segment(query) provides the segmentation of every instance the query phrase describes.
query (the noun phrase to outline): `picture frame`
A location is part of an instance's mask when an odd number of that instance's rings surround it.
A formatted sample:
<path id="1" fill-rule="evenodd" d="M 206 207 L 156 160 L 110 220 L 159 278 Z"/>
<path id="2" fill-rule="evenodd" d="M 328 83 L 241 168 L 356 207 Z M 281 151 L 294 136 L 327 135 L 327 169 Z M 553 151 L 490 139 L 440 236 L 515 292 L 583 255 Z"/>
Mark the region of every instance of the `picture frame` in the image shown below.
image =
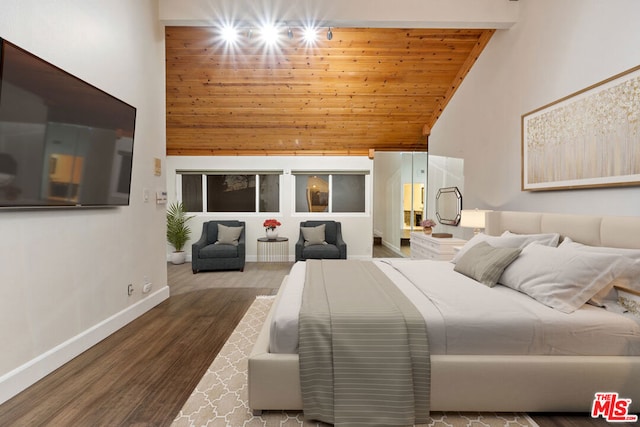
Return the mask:
<path id="1" fill-rule="evenodd" d="M 570 189 L 640 185 L 640 65 L 532 111 L 521 116 L 522 164 L 522 191 L 564 190 Z"/>

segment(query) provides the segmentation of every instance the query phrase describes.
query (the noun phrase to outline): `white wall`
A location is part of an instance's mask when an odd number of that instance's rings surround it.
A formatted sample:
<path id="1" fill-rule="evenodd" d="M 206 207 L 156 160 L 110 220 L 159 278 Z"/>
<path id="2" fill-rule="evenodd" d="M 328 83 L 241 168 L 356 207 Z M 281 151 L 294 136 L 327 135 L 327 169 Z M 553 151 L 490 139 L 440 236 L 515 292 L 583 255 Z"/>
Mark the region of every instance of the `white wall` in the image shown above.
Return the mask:
<path id="1" fill-rule="evenodd" d="M 402 152 L 380 152 L 375 154 L 374 165 L 374 213 L 373 217 L 374 225 L 374 234 L 382 239 L 383 244 L 389 248 L 400 254 L 401 253 L 402 221 L 403 220 L 401 207 L 403 194 L 402 189 Z"/>
<path id="2" fill-rule="evenodd" d="M 436 207 L 438 190 L 447 187 L 457 187 L 461 194 L 465 194 L 464 185 L 464 162 L 462 159 L 430 155 L 428 169 L 428 195 L 429 199 L 427 217 L 432 219 L 437 222 Z M 433 232 L 450 233 L 456 237 L 465 238 L 465 231 L 462 227 L 443 224 L 438 223 Z M 462 207 L 464 209 L 468 208 L 463 195 Z"/>
<path id="3" fill-rule="evenodd" d="M 115 0 L 96 2 L 77 0 L 42 1 L 38 0 L 0 0 L 0 36 L 24 48 L 137 108 L 131 205 L 123 208 L 75 210 L 0 211 L 0 387 L 0 403 L 10 397 L 168 296 L 164 230 L 164 207 L 142 201 L 143 188 L 165 189 L 165 176 L 153 176 L 153 158 L 165 159 L 164 92 L 164 32 L 158 21 L 157 1 L 151 0 Z M 153 283 L 153 292 L 143 296 L 140 291 L 145 278 Z M 127 296 L 127 286 L 130 282 L 136 290 L 132 296 Z"/>
<path id="4" fill-rule="evenodd" d="M 271 213 L 200 213 L 189 223 L 192 230 L 191 237 L 185 248 L 189 260 L 191 256 L 191 244 L 199 239 L 204 221 L 215 219 L 236 219 L 246 222 L 246 261 L 257 261 L 257 248 L 256 239 L 265 236 L 265 231 L 262 225 L 266 218 L 277 218 L 283 225 L 278 228 L 279 236 L 289 238 L 289 255 L 292 262 L 295 257 L 295 242 L 299 239 L 299 222 L 311 219 L 330 219 L 342 222 L 342 234 L 347 246 L 348 258 L 368 259 L 372 257 L 372 199 L 371 194 L 373 161 L 365 157 L 352 156 L 348 157 L 336 156 L 266 156 L 262 157 L 244 156 L 167 156 L 167 181 L 168 203 L 176 201 L 176 170 L 257 171 L 283 171 L 280 191 L 281 197 L 281 212 L 277 214 Z M 367 197 L 366 213 L 295 213 L 293 196 L 294 192 L 294 181 L 291 174 L 291 170 L 334 171 L 348 170 L 367 171 L 366 183 Z M 174 249 L 170 246 L 166 245 L 167 256 Z"/>
<path id="5" fill-rule="evenodd" d="M 521 154 L 520 125 L 521 115 L 640 64 L 640 27 L 636 22 L 640 14 L 640 2 L 633 0 L 521 0 L 520 21 L 508 30 L 498 30 L 438 121 L 429 140 L 431 154 L 465 158 L 465 180 L 464 205 L 468 207 L 594 214 L 640 215 L 640 187 L 538 192 L 520 192 Z"/>

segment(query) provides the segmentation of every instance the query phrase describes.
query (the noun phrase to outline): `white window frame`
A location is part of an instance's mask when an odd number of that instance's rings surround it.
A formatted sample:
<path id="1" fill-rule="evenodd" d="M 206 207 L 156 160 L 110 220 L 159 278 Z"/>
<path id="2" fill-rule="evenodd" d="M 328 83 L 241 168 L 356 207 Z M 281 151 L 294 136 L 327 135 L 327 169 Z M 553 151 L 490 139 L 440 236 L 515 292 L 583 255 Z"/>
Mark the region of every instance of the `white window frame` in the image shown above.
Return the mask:
<path id="1" fill-rule="evenodd" d="M 290 188 L 292 196 L 291 199 L 291 217 L 325 216 L 364 217 L 370 216 L 371 194 L 371 174 L 369 170 L 338 170 L 334 169 L 326 170 L 299 170 L 291 170 L 292 179 Z M 327 212 L 300 212 L 296 211 L 296 183 L 297 175 L 329 175 L 329 196 Z M 333 212 L 333 175 L 364 175 L 365 181 L 364 191 L 365 193 L 365 201 L 364 199 L 365 208 L 364 212 Z"/>
<path id="2" fill-rule="evenodd" d="M 202 211 L 190 211 L 187 213 L 202 215 L 227 215 L 231 216 L 246 215 L 264 216 L 265 214 L 282 215 L 283 185 L 283 176 L 284 172 L 281 170 L 263 170 L 259 171 L 253 170 L 234 170 L 230 171 L 218 170 L 176 170 L 176 197 L 179 202 L 183 201 L 182 192 L 182 175 L 200 175 L 202 180 Z M 256 181 L 255 202 L 256 210 L 252 212 L 211 212 L 206 210 L 208 198 L 207 187 L 207 175 L 256 175 Z M 260 175 L 278 175 L 279 188 L 278 189 L 278 211 L 274 212 L 260 212 Z"/>

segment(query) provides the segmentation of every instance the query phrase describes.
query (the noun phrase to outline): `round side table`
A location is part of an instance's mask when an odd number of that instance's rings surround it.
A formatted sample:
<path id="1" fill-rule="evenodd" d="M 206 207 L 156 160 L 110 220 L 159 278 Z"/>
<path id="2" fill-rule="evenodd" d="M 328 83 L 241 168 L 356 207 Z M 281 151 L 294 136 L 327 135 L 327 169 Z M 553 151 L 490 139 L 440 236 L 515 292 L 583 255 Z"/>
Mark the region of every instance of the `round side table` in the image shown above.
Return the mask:
<path id="1" fill-rule="evenodd" d="M 257 238 L 257 262 L 289 262 L 289 239 L 286 237 L 278 237 L 275 239 L 269 239 L 265 237 Z"/>

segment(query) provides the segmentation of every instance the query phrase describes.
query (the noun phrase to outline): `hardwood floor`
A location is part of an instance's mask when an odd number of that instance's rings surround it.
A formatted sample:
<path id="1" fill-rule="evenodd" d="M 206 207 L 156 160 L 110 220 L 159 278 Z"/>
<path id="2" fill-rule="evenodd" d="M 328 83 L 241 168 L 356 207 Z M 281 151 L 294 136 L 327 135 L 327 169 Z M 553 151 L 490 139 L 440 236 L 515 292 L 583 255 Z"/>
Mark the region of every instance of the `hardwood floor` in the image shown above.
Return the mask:
<path id="1" fill-rule="evenodd" d="M 374 245 L 373 248 L 373 257 L 376 258 L 395 258 L 400 257 L 400 255 L 383 245 Z"/>
<path id="2" fill-rule="evenodd" d="M 165 426 L 171 423 L 235 327 L 257 295 L 269 295 L 275 291 L 271 288 L 238 288 L 232 287 L 200 290 L 175 295 L 43 379 L 20 394 L 0 406 L 0 426 Z"/>
<path id="3" fill-rule="evenodd" d="M 291 264 L 248 263 L 245 272 L 222 272 L 190 274 L 189 266 L 168 266 L 168 274 L 172 295 L 169 299 L 77 357 L 20 394 L 0 406 L 0 426 L 169 426 L 172 421 L 256 296 L 274 294 Z M 610 425 L 603 419 L 591 419 L 587 414 L 530 414 L 541 427 L 573 427 Z M 196 289 L 194 282 L 200 283 Z"/>

